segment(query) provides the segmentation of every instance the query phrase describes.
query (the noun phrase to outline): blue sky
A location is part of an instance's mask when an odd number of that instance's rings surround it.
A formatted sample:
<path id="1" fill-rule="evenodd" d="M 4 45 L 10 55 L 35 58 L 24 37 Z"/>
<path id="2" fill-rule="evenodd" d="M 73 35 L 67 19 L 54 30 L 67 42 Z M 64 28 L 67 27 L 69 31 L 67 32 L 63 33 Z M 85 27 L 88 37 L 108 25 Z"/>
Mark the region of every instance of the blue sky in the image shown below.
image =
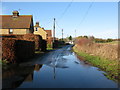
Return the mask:
<path id="1" fill-rule="evenodd" d="M 56 23 L 57 21 L 58 25 L 56 25 L 56 36 L 60 38 L 61 38 L 61 30 L 63 27 L 64 31 L 64 37 L 71 35 L 74 37 L 75 35 L 75 29 L 76 31 L 76 36 L 85 35 L 92 35 L 99 38 L 117 38 L 118 36 L 118 3 L 116 2 L 93 2 L 95 3 L 89 2 L 49 2 L 3 2 L 2 5 L 2 14 L 9 15 L 11 15 L 13 10 L 17 10 L 22 9 L 18 12 L 20 12 L 20 15 L 33 15 L 34 24 L 35 26 L 35 22 L 38 21 L 40 22 L 41 27 L 43 27 L 46 29 L 53 29 L 53 18 L 56 18 Z M 92 5 L 91 8 L 90 7 L 89 9 L 90 5 Z"/>

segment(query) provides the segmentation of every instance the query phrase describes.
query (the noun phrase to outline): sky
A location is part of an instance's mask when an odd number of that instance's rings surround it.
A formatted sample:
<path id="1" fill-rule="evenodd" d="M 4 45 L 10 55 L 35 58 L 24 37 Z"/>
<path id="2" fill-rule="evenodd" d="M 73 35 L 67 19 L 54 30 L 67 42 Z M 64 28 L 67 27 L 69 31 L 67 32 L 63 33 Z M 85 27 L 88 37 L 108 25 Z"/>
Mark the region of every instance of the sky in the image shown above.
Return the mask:
<path id="1" fill-rule="evenodd" d="M 38 21 L 40 22 L 40 26 L 43 27 L 47 30 L 53 30 L 53 19 L 56 18 L 56 37 L 61 38 L 62 36 L 62 30 L 63 28 L 64 37 L 70 36 L 70 35 L 74 37 L 77 36 L 83 36 L 85 35 L 90 36 L 94 36 L 97 38 L 106 38 L 104 39 L 111 38 L 118 38 L 118 2 L 74 2 L 74 0 L 70 1 L 72 2 L 2 2 L 2 15 L 12 15 L 12 11 L 14 10 L 18 10 L 21 16 L 22 15 L 33 15 L 34 26 L 37 20 Z M 75 32 L 76 30 L 76 34 Z"/>

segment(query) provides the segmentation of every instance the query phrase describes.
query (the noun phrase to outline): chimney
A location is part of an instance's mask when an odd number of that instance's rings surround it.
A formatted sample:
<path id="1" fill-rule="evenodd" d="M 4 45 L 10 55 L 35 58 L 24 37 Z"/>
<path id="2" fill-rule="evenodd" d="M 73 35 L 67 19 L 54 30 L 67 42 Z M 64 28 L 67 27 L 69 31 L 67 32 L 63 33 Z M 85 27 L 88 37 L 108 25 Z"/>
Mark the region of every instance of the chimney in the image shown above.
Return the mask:
<path id="1" fill-rule="evenodd" d="M 35 24 L 36 27 L 40 27 L 39 24 L 39 22 L 36 22 L 36 26 Z"/>
<path id="2" fill-rule="evenodd" d="M 36 22 L 36 25 L 39 26 L 39 22 Z"/>
<path id="3" fill-rule="evenodd" d="M 44 30 L 45 30 L 43 26 L 42 28 Z"/>
<path id="4" fill-rule="evenodd" d="M 18 17 L 19 16 L 19 12 L 17 11 L 13 11 L 12 14 L 13 12 L 13 17 Z"/>

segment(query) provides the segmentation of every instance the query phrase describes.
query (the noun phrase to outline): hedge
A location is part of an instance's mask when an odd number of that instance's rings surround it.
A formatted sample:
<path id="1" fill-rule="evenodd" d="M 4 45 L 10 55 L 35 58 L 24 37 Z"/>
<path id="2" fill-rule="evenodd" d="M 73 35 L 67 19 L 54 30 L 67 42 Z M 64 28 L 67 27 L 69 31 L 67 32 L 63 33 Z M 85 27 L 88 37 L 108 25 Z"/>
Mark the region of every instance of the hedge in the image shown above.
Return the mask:
<path id="1" fill-rule="evenodd" d="M 42 45 L 41 46 L 42 42 L 42 37 L 39 35 L 30 34 L 26 34 L 22 35 L 24 34 L 19 35 L 13 34 L 4 34 L 0 35 L 0 37 L 1 37 L 5 38 L 3 37 L 8 38 L 15 38 L 28 41 L 35 41 L 35 48 L 36 50 L 40 50 Z"/>
<path id="2" fill-rule="evenodd" d="M 21 35 L 17 35 L 13 34 L 11 35 L 1 35 L 2 39 L 2 49 L 3 49 L 1 53 L 0 54 L 2 54 L 2 60 L 6 60 L 13 63 L 16 62 L 18 62 L 26 58 L 30 58 L 30 57 L 34 56 L 35 50 L 47 51 L 46 50 L 47 46 L 47 42 L 44 40 L 41 39 L 43 38 L 39 35 L 29 34 Z"/>
<path id="3" fill-rule="evenodd" d="M 46 51 L 47 45 L 47 41 L 46 40 L 42 40 L 41 52 L 42 51 Z"/>
<path id="4" fill-rule="evenodd" d="M 40 50 L 41 48 L 42 41 L 42 37 L 39 35 L 29 34 L 25 34 L 23 37 L 24 40 L 33 41 L 35 41 L 35 48 L 36 50 Z"/>
<path id="5" fill-rule="evenodd" d="M 23 59 L 29 58 L 33 56 L 34 56 L 35 48 L 35 42 L 33 41 L 28 41 L 12 38 L 2 38 L 2 60 L 6 60 L 12 63 L 19 62 Z"/>

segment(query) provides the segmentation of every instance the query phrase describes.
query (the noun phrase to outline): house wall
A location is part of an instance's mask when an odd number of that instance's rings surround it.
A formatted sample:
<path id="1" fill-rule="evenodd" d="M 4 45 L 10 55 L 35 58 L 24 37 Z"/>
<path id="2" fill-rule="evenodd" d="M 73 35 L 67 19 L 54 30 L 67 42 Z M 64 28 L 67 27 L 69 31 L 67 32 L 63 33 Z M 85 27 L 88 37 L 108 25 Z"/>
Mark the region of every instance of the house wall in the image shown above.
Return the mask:
<path id="1" fill-rule="evenodd" d="M 9 29 L 0 29 L 0 34 L 9 34 Z"/>
<path id="2" fill-rule="evenodd" d="M 34 34 L 41 35 L 43 39 L 47 40 L 45 39 L 47 39 L 47 34 L 42 28 L 38 27 L 38 31 L 36 31 L 36 27 L 34 27 Z"/>
<path id="3" fill-rule="evenodd" d="M 29 29 L 13 29 L 13 34 L 24 34 L 31 33 Z M 9 29 L 0 29 L 0 34 L 9 34 Z"/>
<path id="4" fill-rule="evenodd" d="M 27 29 L 13 29 L 13 34 L 26 34 L 27 33 Z"/>

